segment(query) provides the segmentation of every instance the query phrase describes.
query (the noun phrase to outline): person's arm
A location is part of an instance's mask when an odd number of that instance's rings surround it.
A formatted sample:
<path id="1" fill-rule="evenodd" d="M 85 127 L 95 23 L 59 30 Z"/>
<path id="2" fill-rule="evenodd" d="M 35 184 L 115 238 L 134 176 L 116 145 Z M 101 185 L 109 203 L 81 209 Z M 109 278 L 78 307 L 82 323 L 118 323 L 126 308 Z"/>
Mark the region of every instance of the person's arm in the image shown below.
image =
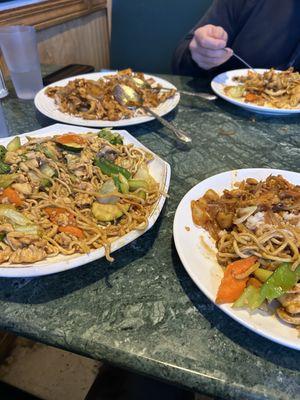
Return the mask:
<path id="1" fill-rule="evenodd" d="M 237 31 L 240 29 L 241 14 L 246 0 L 215 0 L 212 5 L 204 16 L 194 28 L 184 38 L 179 44 L 173 56 L 172 67 L 173 73 L 181 75 L 187 75 L 198 76 L 202 74 L 207 74 L 207 71 L 199 67 L 197 63 L 193 60 L 189 46 L 194 36 L 194 32 L 199 28 L 209 24 L 216 26 L 220 26 L 224 29 L 228 36 L 227 46 L 231 46 Z"/>

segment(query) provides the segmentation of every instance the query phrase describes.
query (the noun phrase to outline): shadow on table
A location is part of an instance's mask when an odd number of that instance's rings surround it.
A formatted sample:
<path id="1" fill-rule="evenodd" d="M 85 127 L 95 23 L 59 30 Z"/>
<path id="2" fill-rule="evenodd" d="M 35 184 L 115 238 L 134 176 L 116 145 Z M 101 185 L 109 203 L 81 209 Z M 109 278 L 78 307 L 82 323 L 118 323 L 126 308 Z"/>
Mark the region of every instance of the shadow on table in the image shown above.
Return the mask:
<path id="1" fill-rule="evenodd" d="M 285 125 L 290 124 L 292 125 L 300 123 L 300 116 L 296 114 L 291 115 L 287 116 L 273 115 L 266 115 L 247 111 L 224 100 L 220 98 L 215 102 L 216 107 L 220 109 L 220 112 L 225 112 L 230 114 L 236 118 L 247 120 L 249 120 L 252 122 L 260 122 L 271 123 L 277 125 Z"/>
<path id="2" fill-rule="evenodd" d="M 211 307 L 211 302 L 200 290 L 193 282 L 185 270 L 180 260 L 173 241 L 172 248 L 172 255 L 174 268 L 175 272 L 184 291 L 198 311 L 204 317 L 210 322 L 211 326 L 217 329 L 221 332 L 237 345 L 242 347 L 254 355 L 280 366 L 291 370 L 300 371 L 300 352 L 296 351 L 275 343 L 260 336 L 244 327 L 232 319 L 216 307 Z M 208 305 L 208 308 L 203 307 L 204 303 Z"/>
<path id="3" fill-rule="evenodd" d="M 190 151 L 190 146 L 180 142 L 175 138 L 174 134 L 167 129 L 163 127 L 159 121 L 153 120 L 142 124 L 123 126 L 119 128 L 114 128 L 121 130 L 123 129 L 127 131 L 139 140 L 143 140 L 143 136 L 153 133 L 158 135 L 162 138 L 170 143 L 179 150 L 184 151 Z M 46 127 L 60 122 L 49 118 L 36 110 L 36 117 L 39 123 L 42 127 Z M 175 109 L 163 117 L 167 120 L 167 121 L 173 123 L 178 111 L 177 106 Z M 87 126 L 87 132 L 89 129 Z M 61 122 L 66 125 L 68 124 Z M 97 127 L 94 128 L 97 129 Z"/>
<path id="4" fill-rule="evenodd" d="M 32 278 L 17 278 L 13 279 L 5 278 L 0 279 L 0 301 L 24 304 L 42 304 L 60 298 L 87 287 L 100 280 L 104 280 L 107 288 L 112 287 L 110 280 L 111 275 L 142 257 L 150 251 L 157 236 L 165 209 L 164 207 L 159 218 L 151 229 L 128 245 L 112 254 L 116 261 L 111 263 L 103 258 L 92 262 L 77 268 L 51 275 Z"/>

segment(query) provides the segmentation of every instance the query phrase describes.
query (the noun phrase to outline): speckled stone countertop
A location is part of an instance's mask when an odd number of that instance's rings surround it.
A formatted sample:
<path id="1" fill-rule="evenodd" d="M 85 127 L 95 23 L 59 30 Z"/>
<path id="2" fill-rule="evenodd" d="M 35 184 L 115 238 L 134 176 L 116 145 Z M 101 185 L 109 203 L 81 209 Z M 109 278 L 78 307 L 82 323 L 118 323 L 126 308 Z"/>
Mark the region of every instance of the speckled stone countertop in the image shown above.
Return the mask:
<path id="1" fill-rule="evenodd" d="M 278 345 L 249 331 L 218 310 L 196 287 L 186 273 L 177 255 L 172 238 L 172 226 L 175 210 L 181 198 L 193 185 L 210 176 L 226 170 L 249 167 L 269 167 L 300 171 L 300 117 L 267 117 L 251 114 L 221 100 L 213 102 L 183 96 L 178 109 L 167 117 L 193 136 L 193 147 L 188 150 L 181 148 L 169 133 L 157 121 L 127 129 L 140 141 L 170 163 L 172 170 L 170 196 L 156 225 L 142 237 L 114 254 L 116 261 L 110 264 L 103 259 L 64 273 L 33 279 L 0 279 L 0 327 L 37 340 L 127 368 L 198 391 L 228 399 L 257 399 L 280 400 L 300 399 L 300 353 Z M 36 113 L 32 101 L 20 101 L 12 96 L 2 101 L 11 134 L 17 134 L 39 128 L 49 122 Z M 166 77 L 179 88 L 189 90 L 201 89 L 201 82 L 188 78 Z"/>

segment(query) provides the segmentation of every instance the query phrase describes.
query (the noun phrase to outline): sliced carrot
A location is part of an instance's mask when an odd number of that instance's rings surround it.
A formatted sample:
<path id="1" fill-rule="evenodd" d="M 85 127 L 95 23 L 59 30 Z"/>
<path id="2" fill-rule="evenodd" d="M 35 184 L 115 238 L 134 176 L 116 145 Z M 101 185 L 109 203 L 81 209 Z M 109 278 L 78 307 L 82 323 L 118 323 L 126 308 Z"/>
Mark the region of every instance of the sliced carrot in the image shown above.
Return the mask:
<path id="1" fill-rule="evenodd" d="M 18 193 L 15 189 L 9 187 L 5 189 L 4 189 L 2 194 L 0 196 L 0 201 L 1 203 L 2 199 L 7 198 L 9 202 L 16 205 L 17 206 L 21 206 L 23 202 Z"/>
<path id="2" fill-rule="evenodd" d="M 257 261 L 257 257 L 252 256 L 245 259 L 241 259 L 234 262 L 228 265 L 226 269 L 218 290 L 216 299 L 216 303 L 220 304 L 225 303 L 229 303 L 233 302 L 238 299 L 244 290 L 248 281 L 249 277 L 242 279 L 236 279 L 233 274 L 241 274 Z"/>
<path id="3" fill-rule="evenodd" d="M 86 141 L 81 135 L 71 134 L 64 134 L 66 135 L 59 136 L 55 138 L 55 142 L 63 144 L 74 143 L 76 143 L 82 145 L 86 143 Z"/>
<path id="4" fill-rule="evenodd" d="M 55 217 L 60 214 L 66 214 L 67 212 L 67 210 L 63 208 L 59 207 L 45 207 L 44 210 L 48 215 L 50 218 Z"/>
<path id="5" fill-rule="evenodd" d="M 235 274 L 241 274 L 245 272 L 257 261 L 258 257 L 256 256 L 252 256 L 247 258 L 238 260 L 233 262 L 230 264 L 229 264 L 227 268 L 230 266 L 232 266 L 232 273 Z"/>
<path id="6" fill-rule="evenodd" d="M 258 97 L 257 95 L 252 93 L 248 93 L 247 95 L 246 93 L 245 100 L 248 102 L 254 102 L 258 100 L 259 99 L 259 95 Z"/>
<path id="7" fill-rule="evenodd" d="M 83 232 L 80 228 L 73 226 L 61 226 L 57 229 L 61 232 L 67 233 L 77 237 L 80 238 L 84 238 L 84 234 Z"/>

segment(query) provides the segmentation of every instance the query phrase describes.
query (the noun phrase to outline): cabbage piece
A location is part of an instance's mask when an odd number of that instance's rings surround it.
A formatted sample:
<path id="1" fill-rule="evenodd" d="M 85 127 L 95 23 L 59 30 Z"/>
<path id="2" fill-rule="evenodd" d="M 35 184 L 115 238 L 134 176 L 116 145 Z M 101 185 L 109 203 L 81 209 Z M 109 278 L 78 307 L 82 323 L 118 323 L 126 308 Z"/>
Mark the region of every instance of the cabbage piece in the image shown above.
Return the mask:
<path id="1" fill-rule="evenodd" d="M 109 179 L 103 184 L 99 192 L 99 194 L 104 195 L 108 195 L 105 197 L 98 197 L 97 200 L 99 203 L 106 204 L 115 204 L 118 202 L 119 198 L 119 197 L 114 195 L 110 196 L 111 192 L 112 193 L 118 192 L 118 189 L 115 184 L 113 179 Z"/>
<path id="2" fill-rule="evenodd" d="M 235 98 L 242 98 L 245 93 L 245 87 L 242 85 L 238 85 L 240 86 L 226 86 L 224 89 L 225 94 L 230 97 Z"/>

